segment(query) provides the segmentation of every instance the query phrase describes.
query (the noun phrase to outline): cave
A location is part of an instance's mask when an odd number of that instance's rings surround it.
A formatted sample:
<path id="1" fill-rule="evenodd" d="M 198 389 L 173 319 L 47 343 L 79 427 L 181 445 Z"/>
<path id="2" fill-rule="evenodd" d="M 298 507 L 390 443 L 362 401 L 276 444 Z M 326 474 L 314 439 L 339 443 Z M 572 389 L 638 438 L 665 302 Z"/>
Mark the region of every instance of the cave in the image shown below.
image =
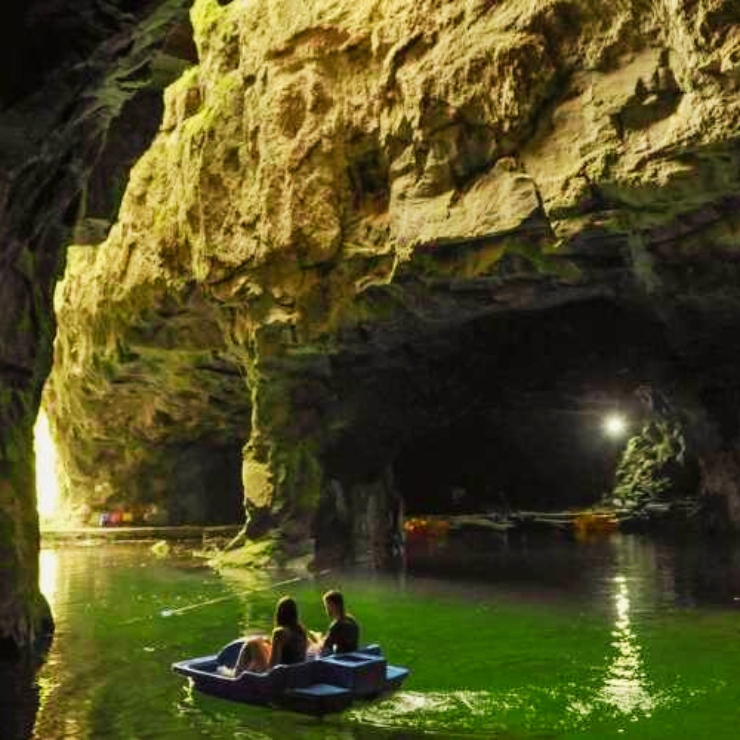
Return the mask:
<path id="1" fill-rule="evenodd" d="M 83 496 L 78 487 L 64 486 L 53 511 L 45 517 L 40 504 L 39 511 L 45 530 L 99 526 L 101 522 L 110 523 L 114 513 L 113 523 L 157 527 L 240 525 L 244 523 L 243 488 L 241 481 L 242 447 L 241 442 L 201 438 L 194 442 L 171 444 L 159 450 L 159 465 L 143 466 L 127 476 L 128 486 L 114 489 L 108 481 L 105 473 L 101 471 L 95 489 Z M 98 463 L 104 467 L 114 462 L 103 458 Z M 41 462 L 37 457 L 37 469 Z"/>
<path id="2" fill-rule="evenodd" d="M 367 529 L 384 527 L 375 514 L 378 509 L 390 512 L 385 524 L 392 529 L 402 516 L 477 514 L 505 516 L 523 511 L 553 512 L 611 504 L 619 464 L 628 441 L 657 421 L 676 418 L 695 407 L 690 361 L 658 313 L 604 296 L 543 309 L 496 313 L 410 336 L 397 346 L 371 351 L 373 335 L 363 336 L 355 352 L 332 357 L 329 394 L 323 413 L 327 427 L 337 430 L 322 453 L 321 462 L 330 485 L 320 499 L 316 548 L 341 549 L 352 556 L 369 547 Z M 676 465 L 674 460 L 660 471 L 671 480 L 669 496 L 695 496 L 699 485 L 695 446 Z M 615 437 L 605 425 L 613 416 L 625 420 Z M 341 531 L 353 533 L 354 543 L 342 542 Z"/>
<path id="3" fill-rule="evenodd" d="M 204 444 L 186 446 L 178 450 L 175 456 L 176 462 L 172 477 L 168 482 L 168 509 L 170 513 L 168 523 L 173 525 L 192 524 L 201 525 L 240 524 L 244 521 L 243 492 L 241 481 L 241 443 L 225 446 L 215 446 Z"/>
<path id="4" fill-rule="evenodd" d="M 411 668 L 411 703 L 393 701 L 331 720 L 341 733 L 409 733 L 501 735 L 634 733 L 654 737 L 734 731 L 736 663 L 733 614 L 740 582 L 740 136 L 740 6 L 736 0 L 615 3 L 606 0 L 367 2 L 349 0 L 76 0 L 30 0 L 7 9 L 0 54 L 0 728 L 18 738 L 237 734 L 302 734 L 307 722 L 266 709 L 230 712 L 196 700 L 166 668 L 187 655 L 217 655 L 230 630 L 269 631 L 278 590 L 295 592 L 306 626 L 323 619 L 319 591 L 339 586 L 383 657 Z M 45 413 L 58 460 L 34 454 L 34 426 Z M 425 661 L 447 642 L 457 644 L 451 661 Z M 57 499 L 42 489 L 59 472 Z"/>
<path id="5" fill-rule="evenodd" d="M 613 482 L 616 453 L 608 443 L 593 442 L 599 428 L 592 413 L 588 420 L 578 411 L 540 409 L 473 414 L 468 418 L 408 445 L 400 452 L 394 466 L 395 476 L 408 515 L 419 516 L 430 514 L 468 514 L 538 509 L 552 511 L 563 508 L 592 506 L 601 502 Z M 592 429 L 576 428 L 585 421 L 591 422 Z"/>
<path id="6" fill-rule="evenodd" d="M 590 506 L 610 492 L 622 447 L 601 433 L 604 414 L 619 410 L 634 432 L 644 420 L 669 417 L 685 431 L 695 465 L 685 489 L 714 502 L 730 527 L 740 526 L 738 380 L 738 174 L 736 41 L 722 12 L 706 14 L 692 5 L 682 16 L 635 5 L 624 19 L 606 5 L 598 11 L 510 5 L 521 33 L 513 34 L 499 4 L 472 3 L 435 26 L 435 14 L 353 8 L 352 23 L 339 23 L 328 3 L 317 3 L 314 15 L 292 14 L 289 33 L 259 3 L 86 1 L 75 17 L 53 0 L 17 12 L 19 47 L 2 49 L 10 73 L 0 86 L 3 143 L 1 296 L 6 309 L 0 320 L 0 550 L 11 567 L 0 572 L 0 638 L 26 643 L 47 615 L 35 582 L 39 537 L 32 478 L 32 429 L 43 395 L 75 504 L 97 507 L 155 503 L 169 511 L 172 523 L 246 522 L 248 536 L 291 550 L 319 554 L 338 537 L 343 555 L 360 557 L 370 539 L 380 551 L 402 530 L 402 515 Z M 701 28 L 694 52 L 676 48 L 675 39 L 693 39 Z M 620 32 L 604 43 L 610 23 Z"/>
<path id="7" fill-rule="evenodd" d="M 610 439 L 603 431 L 605 416 L 616 411 L 625 415 L 634 431 L 648 412 L 636 393 L 641 387 L 668 396 L 681 385 L 680 361 L 658 316 L 604 297 L 544 310 L 485 317 L 408 343 L 389 354 L 336 359 L 333 374 L 349 407 L 356 409 L 352 428 L 326 454 L 327 469 L 341 480 L 371 479 L 391 461 L 395 480 L 409 513 L 444 513 L 453 511 L 589 505 L 598 502 L 611 487 L 621 441 Z"/>
<path id="8" fill-rule="evenodd" d="M 393 460 L 394 476 L 409 514 L 432 514 L 586 507 L 601 502 L 613 488 L 616 463 L 629 431 L 620 440 L 609 437 L 602 429 L 608 414 L 622 413 L 635 433 L 647 413 L 636 393 L 642 386 L 669 392 L 678 384 L 678 363 L 662 325 L 654 315 L 601 298 L 542 312 L 483 319 L 461 329 L 445 344 L 455 352 L 425 362 L 424 378 L 439 368 L 446 384 L 454 374 L 453 403 L 445 406 L 447 419 L 437 418 L 432 428 L 404 429 L 405 442 Z"/>

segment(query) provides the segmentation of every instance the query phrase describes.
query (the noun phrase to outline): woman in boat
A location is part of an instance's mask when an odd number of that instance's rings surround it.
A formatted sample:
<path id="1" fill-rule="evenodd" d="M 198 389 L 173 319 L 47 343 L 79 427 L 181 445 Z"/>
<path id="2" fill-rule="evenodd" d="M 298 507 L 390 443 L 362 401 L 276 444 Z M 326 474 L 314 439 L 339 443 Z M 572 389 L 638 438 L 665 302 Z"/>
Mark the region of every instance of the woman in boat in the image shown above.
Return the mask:
<path id="1" fill-rule="evenodd" d="M 289 664 L 303 662 L 306 658 L 308 643 L 307 631 L 299 621 L 297 604 L 293 598 L 287 596 L 281 598 L 277 603 L 274 620 L 274 628 L 270 639 L 263 637 L 252 637 L 245 642 L 234 668 L 234 675 L 238 675 L 245 670 L 263 672 L 279 664 Z"/>

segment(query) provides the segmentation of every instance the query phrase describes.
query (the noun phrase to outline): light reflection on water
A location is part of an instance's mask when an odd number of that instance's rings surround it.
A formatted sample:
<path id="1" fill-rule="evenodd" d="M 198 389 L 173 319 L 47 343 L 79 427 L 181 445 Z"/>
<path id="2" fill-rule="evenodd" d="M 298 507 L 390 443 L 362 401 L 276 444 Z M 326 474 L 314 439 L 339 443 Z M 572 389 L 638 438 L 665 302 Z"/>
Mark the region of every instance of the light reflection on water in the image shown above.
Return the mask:
<path id="1" fill-rule="evenodd" d="M 603 686 L 597 697 L 606 704 L 612 705 L 621 712 L 629 715 L 639 713 L 649 717 L 656 704 L 657 698 L 650 693 L 644 672 L 640 647 L 636 634 L 632 628 L 630 618 L 630 605 L 629 590 L 626 578 L 621 575 L 614 577 L 616 618 L 612 632 L 614 654 L 609 662 Z"/>
<path id="2" fill-rule="evenodd" d="M 42 593 L 46 598 L 53 612 L 55 611 L 58 586 L 59 568 L 59 556 L 56 550 L 44 548 L 40 551 L 39 558 L 39 586 Z"/>
<path id="3" fill-rule="evenodd" d="M 74 737 L 95 739 L 231 737 L 271 740 L 338 738 L 355 740 L 446 736 L 496 738 L 609 737 L 618 732 L 637 738 L 691 737 L 691 728 L 680 734 L 688 716 L 696 727 L 709 727 L 713 738 L 734 737 L 735 687 L 740 681 L 740 655 L 733 612 L 695 606 L 699 597 L 691 568 L 678 572 L 687 551 L 622 536 L 595 546 L 529 543 L 526 549 L 489 552 L 491 580 L 444 579 L 407 574 L 398 579 L 366 574 L 331 574 L 314 582 L 287 582 L 275 589 L 245 577 L 220 578 L 185 552 L 162 561 L 151 557 L 146 547 L 115 546 L 42 551 L 41 585 L 55 612 L 59 632 L 39 678 L 40 702 L 36 730 L 38 740 Z M 317 724 L 313 719 L 225 702 L 198 694 L 168 669 L 172 660 L 214 652 L 240 630 L 269 631 L 276 597 L 287 590 L 297 597 L 305 623 L 312 628 L 325 627 L 320 593 L 332 586 L 344 588 L 369 640 L 380 642 L 394 662 L 412 667 L 412 675 L 403 690 L 382 701 L 356 705 L 350 711 Z M 736 583 L 738 574 L 731 570 L 729 583 Z M 738 565 L 734 556 L 721 562 Z"/>

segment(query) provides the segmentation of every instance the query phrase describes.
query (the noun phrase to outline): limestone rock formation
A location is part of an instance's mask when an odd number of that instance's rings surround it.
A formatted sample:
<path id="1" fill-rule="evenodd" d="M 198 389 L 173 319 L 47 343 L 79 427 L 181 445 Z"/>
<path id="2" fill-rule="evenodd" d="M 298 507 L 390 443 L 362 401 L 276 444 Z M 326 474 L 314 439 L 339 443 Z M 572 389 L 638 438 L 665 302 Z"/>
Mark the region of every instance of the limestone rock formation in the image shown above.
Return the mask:
<path id="1" fill-rule="evenodd" d="M 711 432 L 699 436 L 698 453 L 737 443 L 727 400 L 737 396 L 735 332 L 740 320 L 740 221 L 740 8 L 735 0 L 616 2 L 604 0 L 251 0 L 245 3 L 196 0 L 191 14 L 200 61 L 167 90 L 161 128 L 149 150 L 132 169 L 117 222 L 101 245 L 73 248 L 57 304 L 59 326 L 49 398 L 73 499 L 85 489 L 100 507 L 134 487 L 145 500 L 167 495 L 184 450 L 243 450 L 242 475 L 250 535 L 275 534 L 279 549 L 313 540 L 319 556 L 388 558 L 401 511 L 392 463 L 404 445 L 478 409 L 496 409 L 510 397 L 552 393 L 566 378 L 584 386 L 598 357 L 580 356 L 588 342 L 615 357 L 609 368 L 627 384 L 651 381 L 651 357 L 662 380 L 711 417 Z M 624 347 L 632 366 L 621 368 Z"/>
<path id="2" fill-rule="evenodd" d="M 73 14 L 62 0 L 11 4 L 4 16 L 2 54 L 3 72 L 0 84 L 0 386 L 0 656 L 30 644 L 52 625 L 48 607 L 38 589 L 38 522 L 34 484 L 33 428 L 43 386 L 51 365 L 51 349 L 55 328 L 52 304 L 53 286 L 61 271 L 64 250 L 76 222 L 113 220 L 116 212 L 115 188 L 120 185 L 121 175 L 152 139 L 112 136 L 121 110 L 140 110 L 151 102 L 151 87 L 162 86 L 180 74 L 186 65 L 188 32 L 187 2 L 170 0 L 161 3 L 79 0 Z M 95 174 L 108 173 L 105 198 L 96 200 Z M 114 151 L 115 141 L 123 146 Z"/>

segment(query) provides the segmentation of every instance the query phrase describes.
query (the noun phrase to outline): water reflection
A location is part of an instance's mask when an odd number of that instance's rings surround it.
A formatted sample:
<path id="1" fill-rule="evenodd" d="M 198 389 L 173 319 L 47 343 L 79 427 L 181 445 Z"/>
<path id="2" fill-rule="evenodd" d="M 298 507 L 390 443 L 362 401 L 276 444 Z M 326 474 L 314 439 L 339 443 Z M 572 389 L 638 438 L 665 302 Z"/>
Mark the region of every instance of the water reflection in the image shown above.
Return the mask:
<path id="1" fill-rule="evenodd" d="M 59 575 L 59 556 L 56 550 L 45 548 L 39 552 L 39 586 L 42 593 L 46 598 L 53 613 L 54 613 L 57 599 L 59 585 L 58 581 Z"/>
<path id="2" fill-rule="evenodd" d="M 614 653 L 608 664 L 603 686 L 598 695 L 599 700 L 625 714 L 632 715 L 639 713 L 648 717 L 656 704 L 647 687 L 641 655 L 641 649 L 631 623 L 630 614 L 631 605 L 629 588 L 626 577 L 619 575 L 613 579 L 614 587 L 614 603 L 616 611 L 616 618 L 611 634 Z"/>

